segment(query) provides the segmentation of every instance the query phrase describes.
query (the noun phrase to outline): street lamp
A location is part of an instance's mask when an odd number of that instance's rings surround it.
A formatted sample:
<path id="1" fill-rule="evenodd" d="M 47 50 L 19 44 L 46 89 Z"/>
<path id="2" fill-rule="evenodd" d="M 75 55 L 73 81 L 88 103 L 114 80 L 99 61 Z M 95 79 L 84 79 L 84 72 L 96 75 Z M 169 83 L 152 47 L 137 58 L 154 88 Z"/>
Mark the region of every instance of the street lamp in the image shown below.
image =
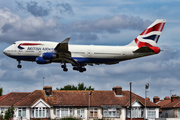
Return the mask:
<path id="1" fill-rule="evenodd" d="M 144 114 L 145 118 L 146 120 L 146 102 L 147 90 L 149 87 L 149 83 L 146 83 L 145 86 L 145 116 Z"/>
<path id="2" fill-rule="evenodd" d="M 92 91 L 90 91 L 89 94 L 89 115 L 88 120 L 89 120 L 90 116 L 90 97 L 92 93 Z"/>
<path id="3" fill-rule="evenodd" d="M 130 120 L 132 120 L 131 113 L 131 88 L 132 82 L 129 82 L 130 88 Z"/>
<path id="4" fill-rule="evenodd" d="M 43 77 L 43 88 L 44 86 L 44 81 L 45 77 Z"/>

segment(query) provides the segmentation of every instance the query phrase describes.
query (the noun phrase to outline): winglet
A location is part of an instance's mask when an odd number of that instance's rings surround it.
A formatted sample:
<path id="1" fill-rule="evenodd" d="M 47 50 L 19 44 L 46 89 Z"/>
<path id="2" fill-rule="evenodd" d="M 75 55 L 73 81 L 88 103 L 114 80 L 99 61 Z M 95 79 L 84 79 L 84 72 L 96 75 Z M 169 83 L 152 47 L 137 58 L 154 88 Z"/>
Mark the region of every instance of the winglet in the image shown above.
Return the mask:
<path id="1" fill-rule="evenodd" d="M 70 39 L 70 38 L 71 37 L 67 38 L 56 46 L 54 50 L 58 52 L 59 53 L 60 52 L 64 52 L 62 51 L 67 52 L 68 50 L 68 43 Z"/>
<path id="2" fill-rule="evenodd" d="M 71 37 L 67 38 L 63 41 L 60 43 L 68 43 L 70 39 L 70 38 Z"/>

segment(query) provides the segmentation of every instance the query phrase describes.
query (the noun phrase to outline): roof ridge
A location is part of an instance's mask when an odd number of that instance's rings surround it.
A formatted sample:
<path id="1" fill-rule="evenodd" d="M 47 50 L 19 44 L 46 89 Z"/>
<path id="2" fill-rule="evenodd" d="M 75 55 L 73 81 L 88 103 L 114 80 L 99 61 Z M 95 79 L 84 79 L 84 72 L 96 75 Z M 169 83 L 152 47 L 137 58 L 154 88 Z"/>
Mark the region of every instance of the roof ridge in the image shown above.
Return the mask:
<path id="1" fill-rule="evenodd" d="M 0 99 L 1 100 L 5 98 L 11 94 L 13 93 L 11 92 L 5 95 L 1 98 Z"/>
<path id="2" fill-rule="evenodd" d="M 36 91 L 31 92 L 26 96 L 20 100 L 15 103 L 14 105 L 17 105 L 15 104 L 19 103 L 24 100 L 29 96 L 36 92 L 37 91 L 39 90 L 34 90 Z"/>

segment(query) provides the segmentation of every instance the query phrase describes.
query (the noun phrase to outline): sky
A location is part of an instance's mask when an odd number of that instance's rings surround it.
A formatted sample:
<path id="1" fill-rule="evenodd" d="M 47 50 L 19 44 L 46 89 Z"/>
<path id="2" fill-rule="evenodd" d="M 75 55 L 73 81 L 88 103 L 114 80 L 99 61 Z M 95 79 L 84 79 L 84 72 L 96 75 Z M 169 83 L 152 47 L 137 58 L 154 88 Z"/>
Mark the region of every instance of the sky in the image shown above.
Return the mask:
<path id="1" fill-rule="evenodd" d="M 52 86 L 53 90 L 60 88 L 68 84 L 77 86 L 79 83 L 83 83 L 87 86 L 91 86 L 97 90 L 111 90 L 115 86 L 121 86 L 123 90 L 130 90 L 129 82 L 132 81 L 132 91 L 140 96 L 145 97 L 145 84 L 149 82 L 149 88 L 146 96 L 152 100 L 153 96 L 158 96 L 162 99 L 173 94 L 180 96 L 180 44 L 179 36 L 180 34 L 180 17 L 179 13 L 180 9 L 180 0 L 115 0 L 93 0 L 89 1 L 81 0 L 37 0 L 39 1 L 29 0 L 24 1 L 20 0 L 0 0 L 0 87 L 3 87 L 3 95 L 12 92 L 30 92 L 43 89 L 43 76 L 44 78 L 44 86 Z M 12 59 L 3 54 L 3 50 L 10 45 L 19 40 L 37 40 L 61 42 L 68 37 L 71 37 L 69 44 L 100 45 L 106 45 L 117 46 L 129 44 L 133 40 L 153 22 L 157 19 L 166 19 L 167 21 L 157 45 L 162 50 L 159 54 L 155 55 L 121 62 L 115 65 L 103 65 L 87 66 L 87 71 L 82 73 L 72 70 L 71 64 L 67 65 L 69 71 L 64 73 L 59 63 L 55 63 L 44 65 L 39 65 L 34 62 L 29 62 L 21 61 L 22 68 L 18 70 L 17 66 L 18 62 L 14 59 Z"/>

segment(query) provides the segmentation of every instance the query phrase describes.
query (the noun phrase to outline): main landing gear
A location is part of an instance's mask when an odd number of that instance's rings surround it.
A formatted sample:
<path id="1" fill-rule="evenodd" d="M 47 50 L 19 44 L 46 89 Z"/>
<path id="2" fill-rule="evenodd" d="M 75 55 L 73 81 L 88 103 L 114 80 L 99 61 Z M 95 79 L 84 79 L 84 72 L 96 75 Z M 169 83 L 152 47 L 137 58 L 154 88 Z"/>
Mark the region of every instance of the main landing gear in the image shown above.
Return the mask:
<path id="1" fill-rule="evenodd" d="M 22 68 L 22 65 L 20 65 L 21 61 L 19 60 L 17 60 L 18 62 L 17 68 Z"/>
<path id="2" fill-rule="evenodd" d="M 82 72 L 86 71 L 86 68 L 81 66 L 79 67 L 75 66 L 74 68 L 73 66 L 73 70 L 78 70 L 76 71 Z"/>
<path id="3" fill-rule="evenodd" d="M 67 72 L 68 70 L 66 66 L 66 63 L 63 63 L 65 64 L 60 66 L 62 67 L 64 72 Z"/>
<path id="4" fill-rule="evenodd" d="M 81 65 L 79 66 L 74 66 L 73 69 L 74 70 L 81 72 L 87 71 L 85 70 L 87 69 L 83 66 Z M 67 69 L 66 64 L 65 62 L 62 66 L 61 64 L 61 68 L 63 68 L 63 71 L 66 72 L 68 71 L 68 67 Z"/>

